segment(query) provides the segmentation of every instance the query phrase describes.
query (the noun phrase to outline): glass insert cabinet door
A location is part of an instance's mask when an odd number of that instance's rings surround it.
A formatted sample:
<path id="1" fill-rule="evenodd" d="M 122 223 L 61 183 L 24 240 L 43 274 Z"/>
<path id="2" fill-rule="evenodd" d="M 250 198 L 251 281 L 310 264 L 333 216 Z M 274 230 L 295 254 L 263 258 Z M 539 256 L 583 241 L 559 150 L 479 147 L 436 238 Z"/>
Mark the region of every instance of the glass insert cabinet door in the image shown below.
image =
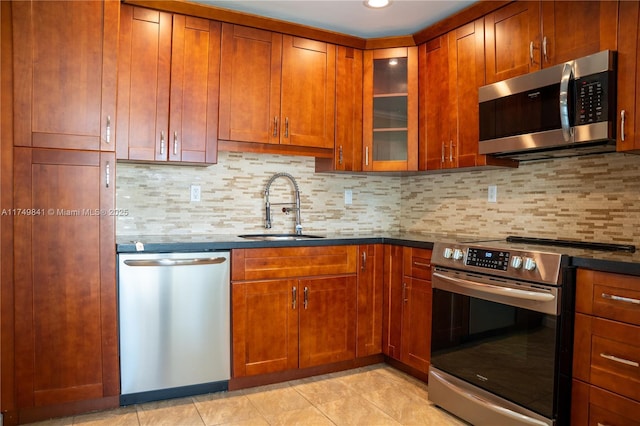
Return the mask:
<path id="1" fill-rule="evenodd" d="M 364 98 L 363 170 L 376 171 L 408 171 L 417 170 L 418 146 L 417 121 L 418 113 L 417 47 L 365 51 Z"/>

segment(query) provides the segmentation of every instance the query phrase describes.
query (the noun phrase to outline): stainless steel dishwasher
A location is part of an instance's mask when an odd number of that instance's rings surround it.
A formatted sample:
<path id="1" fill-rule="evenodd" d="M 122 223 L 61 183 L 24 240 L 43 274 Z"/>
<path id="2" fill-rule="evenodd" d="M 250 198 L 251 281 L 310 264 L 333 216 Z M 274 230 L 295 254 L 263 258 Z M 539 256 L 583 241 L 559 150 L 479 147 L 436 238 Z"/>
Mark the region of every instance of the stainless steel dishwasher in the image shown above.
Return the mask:
<path id="1" fill-rule="evenodd" d="M 121 389 L 120 404 L 125 405 L 223 390 L 227 389 L 230 376 L 230 251 L 222 252 L 176 253 L 153 254 L 149 253 L 119 254 L 118 259 L 120 364 L 121 372 Z"/>

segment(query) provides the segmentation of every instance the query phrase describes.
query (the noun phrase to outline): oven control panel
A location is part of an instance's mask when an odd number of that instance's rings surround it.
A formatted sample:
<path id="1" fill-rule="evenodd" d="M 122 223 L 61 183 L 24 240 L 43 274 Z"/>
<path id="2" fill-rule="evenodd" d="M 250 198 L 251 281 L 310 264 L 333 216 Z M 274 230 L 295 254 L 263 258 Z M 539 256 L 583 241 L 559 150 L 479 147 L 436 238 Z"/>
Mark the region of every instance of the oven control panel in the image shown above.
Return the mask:
<path id="1" fill-rule="evenodd" d="M 433 248 L 433 252 L 431 261 L 432 265 L 464 270 L 510 278 L 550 284 L 558 284 L 560 277 L 560 269 L 563 255 L 556 253 L 533 251 L 514 248 L 502 247 L 497 243 L 487 242 L 481 245 L 469 245 L 462 243 L 435 242 Z"/>
<path id="2" fill-rule="evenodd" d="M 499 270 L 506 271 L 509 265 L 510 252 L 499 250 L 488 250 L 470 247 L 467 252 L 466 265 Z"/>

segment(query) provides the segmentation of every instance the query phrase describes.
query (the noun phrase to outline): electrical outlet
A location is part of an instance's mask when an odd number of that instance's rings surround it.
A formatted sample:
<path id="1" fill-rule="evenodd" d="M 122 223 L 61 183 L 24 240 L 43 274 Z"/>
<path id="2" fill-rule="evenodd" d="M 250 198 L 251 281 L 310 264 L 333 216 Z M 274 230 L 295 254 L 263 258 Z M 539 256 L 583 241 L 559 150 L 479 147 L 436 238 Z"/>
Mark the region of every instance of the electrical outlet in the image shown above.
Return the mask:
<path id="1" fill-rule="evenodd" d="M 496 203 L 497 201 L 497 186 L 495 185 L 489 185 L 488 188 L 488 199 L 487 197 L 488 202 L 492 203 Z"/>
<path id="2" fill-rule="evenodd" d="M 201 189 L 200 185 L 191 185 L 190 188 L 190 201 L 193 202 L 197 202 L 201 201 Z"/>
<path id="3" fill-rule="evenodd" d="M 345 205 L 351 205 L 353 201 L 352 195 L 352 190 L 350 189 L 345 189 L 344 196 L 344 201 Z"/>

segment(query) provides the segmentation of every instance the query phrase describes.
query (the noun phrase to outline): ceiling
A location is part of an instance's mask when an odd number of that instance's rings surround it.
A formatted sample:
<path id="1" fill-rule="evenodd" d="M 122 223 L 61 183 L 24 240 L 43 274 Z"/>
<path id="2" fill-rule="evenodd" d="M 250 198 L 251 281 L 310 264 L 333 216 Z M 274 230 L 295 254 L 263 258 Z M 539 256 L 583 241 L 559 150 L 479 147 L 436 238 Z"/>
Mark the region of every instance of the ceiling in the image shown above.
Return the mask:
<path id="1" fill-rule="evenodd" d="M 469 6 L 476 1 L 462 0 L 392 0 L 391 5 L 383 9 L 372 9 L 364 5 L 362 0 L 267 0 L 255 1 L 237 0 L 233 1 L 195 0 L 199 3 L 207 4 L 213 6 L 296 23 L 363 38 L 378 38 L 413 34 Z"/>

